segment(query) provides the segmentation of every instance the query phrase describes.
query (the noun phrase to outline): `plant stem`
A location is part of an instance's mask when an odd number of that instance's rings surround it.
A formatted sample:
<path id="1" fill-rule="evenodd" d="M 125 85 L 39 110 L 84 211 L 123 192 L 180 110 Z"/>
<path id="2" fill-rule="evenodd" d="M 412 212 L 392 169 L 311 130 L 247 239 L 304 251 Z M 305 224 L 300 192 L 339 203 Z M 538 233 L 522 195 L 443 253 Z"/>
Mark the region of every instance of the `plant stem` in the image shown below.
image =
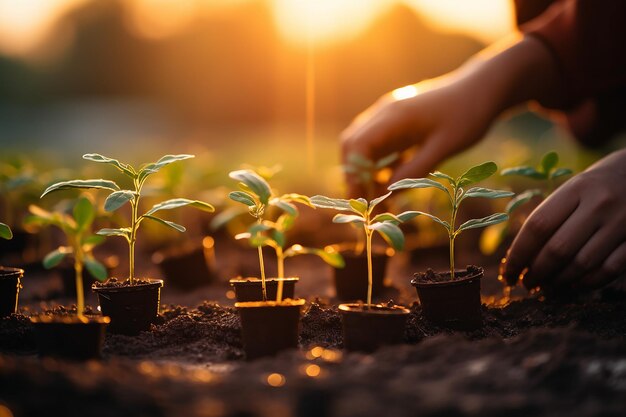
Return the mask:
<path id="1" fill-rule="evenodd" d="M 450 259 L 450 266 L 451 280 L 454 280 L 455 276 L 454 254 L 454 243 L 455 237 L 451 235 L 450 240 L 450 255 L 449 253 Z"/>
<path id="2" fill-rule="evenodd" d="M 130 202 L 131 204 L 131 234 L 129 240 L 129 284 L 133 286 L 135 275 L 135 248 L 136 238 L 138 226 L 138 214 L 139 198 L 140 188 L 139 184 L 135 180 L 135 187 L 136 193 L 134 197 Z"/>
<path id="3" fill-rule="evenodd" d="M 78 260 L 78 257 L 76 257 L 74 266 L 75 270 L 76 289 L 77 303 L 77 317 L 83 317 L 84 309 L 84 300 L 83 277 L 83 267 L 82 262 Z"/>
<path id="4" fill-rule="evenodd" d="M 262 291 L 263 301 L 267 301 L 266 282 L 265 277 L 264 262 L 263 257 L 262 248 L 260 245 L 258 248 L 258 254 L 259 258 L 261 275 Z"/>
<path id="5" fill-rule="evenodd" d="M 284 274 L 284 255 L 283 248 L 277 245 L 276 249 L 276 253 L 278 265 L 277 271 L 278 279 L 276 302 L 281 302 L 283 297 L 283 292 L 284 280 L 283 282 Z"/>
<path id="6" fill-rule="evenodd" d="M 453 196 L 452 213 L 451 217 L 449 234 L 450 248 L 450 279 L 452 282 L 455 278 L 455 273 L 454 250 L 454 241 L 456 237 L 455 226 L 456 218 L 459 205 L 458 199 L 457 197 L 458 193 L 458 189 L 455 185 L 453 188 Z"/>
<path id="7" fill-rule="evenodd" d="M 372 302 L 373 273 L 372 258 L 372 241 L 373 231 L 366 229 L 367 256 L 368 270 L 368 281 L 367 302 L 367 306 L 368 310 L 371 306 Z"/>

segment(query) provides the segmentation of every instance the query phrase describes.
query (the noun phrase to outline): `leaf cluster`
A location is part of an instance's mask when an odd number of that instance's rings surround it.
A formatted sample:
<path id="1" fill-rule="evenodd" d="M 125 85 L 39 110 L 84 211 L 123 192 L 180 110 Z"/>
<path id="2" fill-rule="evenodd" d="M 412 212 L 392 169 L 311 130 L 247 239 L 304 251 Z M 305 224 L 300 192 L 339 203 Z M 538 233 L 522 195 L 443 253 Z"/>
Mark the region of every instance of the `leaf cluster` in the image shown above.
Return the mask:
<path id="1" fill-rule="evenodd" d="M 423 215 L 431 219 L 445 228 L 452 240 L 465 230 L 484 227 L 506 221 L 509 216 L 505 213 L 497 213 L 481 218 L 468 220 L 455 228 L 454 221 L 461 204 L 466 198 L 484 198 L 493 199 L 514 196 L 511 191 L 496 190 L 480 187 L 464 188 L 490 177 L 497 171 L 497 165 L 492 162 L 487 162 L 471 168 L 456 178 L 436 170 L 429 175 L 439 180 L 447 182 L 447 186 L 438 181 L 429 178 L 407 179 L 400 180 L 389 186 L 389 190 L 396 190 L 414 188 L 435 188 L 444 192 L 448 197 L 452 213 L 450 222 L 443 220 L 436 216 L 422 211 L 417 211 L 418 215 Z"/>

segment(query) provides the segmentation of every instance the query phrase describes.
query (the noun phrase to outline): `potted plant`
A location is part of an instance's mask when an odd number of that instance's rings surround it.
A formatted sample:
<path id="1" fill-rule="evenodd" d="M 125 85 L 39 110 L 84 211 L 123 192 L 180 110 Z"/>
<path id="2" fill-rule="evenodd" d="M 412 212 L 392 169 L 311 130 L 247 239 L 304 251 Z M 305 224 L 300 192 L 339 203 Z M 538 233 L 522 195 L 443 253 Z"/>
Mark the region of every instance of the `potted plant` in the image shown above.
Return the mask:
<path id="1" fill-rule="evenodd" d="M 356 243 L 347 242 L 333 245 L 335 251 L 341 254 L 345 262 L 345 268 L 334 268 L 333 273 L 333 279 L 335 286 L 335 297 L 342 301 L 349 301 L 364 300 L 367 296 L 368 284 L 366 280 L 368 264 L 365 249 L 365 237 L 361 227 L 355 227 L 356 237 Z M 342 167 L 344 172 L 350 174 L 362 188 L 367 200 L 375 198 L 378 190 L 388 179 L 389 175 L 388 167 L 399 159 L 399 153 L 395 152 L 375 161 L 369 159 L 357 153 L 352 153 L 348 155 L 346 164 Z M 385 275 L 388 261 L 394 254 L 394 248 L 375 245 L 372 248 L 372 297 L 379 297 L 385 289 Z"/>
<path id="2" fill-rule="evenodd" d="M 370 352 L 383 345 L 403 342 L 406 319 L 410 311 L 402 306 L 395 305 L 392 301 L 386 304 L 372 304 L 373 273 L 372 250 L 372 238 L 375 232 L 379 233 L 391 247 L 400 251 L 404 245 L 404 236 L 398 224 L 417 216 L 417 212 L 409 211 L 396 215 L 387 212 L 379 214 L 374 214 L 375 207 L 391 195 L 391 191 L 384 195 L 369 201 L 362 198 L 356 199 L 336 199 L 318 195 L 311 198 L 312 205 L 321 208 L 327 208 L 352 213 L 334 215 L 333 222 L 343 224 L 348 223 L 356 225 L 364 230 L 365 237 L 367 268 L 367 294 L 366 303 L 348 303 L 339 305 L 339 310 L 342 316 L 342 323 L 344 338 L 344 347 L 348 350 L 356 350 Z"/>
<path id="3" fill-rule="evenodd" d="M 21 280 L 24 273 L 24 269 L 0 266 L 0 317 L 6 317 L 17 312 L 19 291 L 21 287 Z M 14 237 L 11 228 L 6 224 L 0 222 L 0 238 L 6 240 L 10 240 Z"/>
<path id="4" fill-rule="evenodd" d="M 91 234 L 91 228 L 95 215 L 95 210 L 88 196 L 79 197 L 73 207 L 72 215 L 61 212 L 49 212 L 36 206 L 30 206 L 31 215 L 25 219 L 25 224 L 40 226 L 55 226 L 62 230 L 66 237 L 67 244 L 59 247 L 48 254 L 43 261 L 44 267 L 48 269 L 57 265 L 67 257 L 73 258 L 76 287 L 76 315 L 57 316 L 44 314 L 31 317 L 31 321 L 34 325 L 35 335 L 39 351 L 42 356 L 54 356 L 75 359 L 87 359 L 100 357 L 106 327 L 110 321 L 109 317 L 85 315 L 85 308 L 83 282 L 83 271 L 85 267 L 95 278 L 105 281 L 107 273 L 105 267 L 93 257 L 92 248 L 102 242 L 102 237 Z"/>
<path id="5" fill-rule="evenodd" d="M 110 331 L 130 335 L 134 335 L 148 329 L 158 314 L 160 299 L 160 291 L 163 284 L 162 280 L 135 277 L 135 247 L 139 228 L 144 219 L 151 220 L 181 232 L 187 230 L 183 226 L 156 216 L 157 212 L 187 206 L 210 212 L 214 210 L 213 206 L 204 202 L 182 198 L 169 199 L 156 205 L 141 215 L 139 206 L 143 188 L 148 177 L 173 162 L 193 158 L 193 155 L 165 155 L 156 162 L 144 164 L 138 168 L 98 154 L 87 154 L 82 157 L 91 161 L 112 165 L 130 179 L 132 184 L 131 189 L 121 189 L 114 181 L 99 179 L 63 181 L 52 185 L 45 190 L 42 196 L 54 191 L 77 188 L 102 189 L 112 191 L 105 200 L 104 207 L 106 211 L 113 212 L 129 203 L 130 209 L 130 225 L 126 227 L 101 229 L 96 234 L 104 236 L 120 236 L 127 242 L 129 251 L 129 275 L 127 280 L 119 280 L 112 278 L 103 283 L 95 283 L 92 288 L 98 295 L 99 303 L 103 314 L 111 318 Z"/>
<path id="6" fill-rule="evenodd" d="M 536 167 L 525 165 L 502 169 L 501 176 L 515 176 L 525 178 L 539 183 L 539 187 L 528 189 L 516 195 L 507 205 L 505 211 L 510 216 L 535 198 L 541 201 L 548 197 L 558 186 L 561 179 L 572 174 L 572 170 L 568 168 L 558 167 L 559 159 L 558 153 L 554 151 L 550 151 L 543 155 L 540 164 Z M 504 240 L 509 233 L 509 222 L 491 226 L 489 226 L 481 236 L 481 249 L 485 252 L 493 252 Z M 507 259 L 502 258 L 500 269 L 504 268 Z M 510 286 L 514 286 L 517 282 L 517 276 L 514 281 L 506 282 Z M 520 216 L 520 227 L 524 220 L 524 216 Z M 504 280 L 502 274 L 499 274 L 499 279 Z"/>
<path id="7" fill-rule="evenodd" d="M 450 203 L 450 216 L 448 222 L 428 213 L 416 212 L 431 219 L 445 228 L 449 239 L 449 249 L 450 271 L 436 273 L 431 270 L 415 274 L 415 278 L 411 282 L 416 288 L 425 317 L 436 324 L 455 329 L 472 329 L 482 326 L 480 291 L 480 281 L 483 276 L 483 268 L 469 265 L 466 270 L 460 271 L 455 268 L 455 257 L 454 248 L 455 240 L 463 231 L 499 223 L 506 221 L 509 216 L 505 213 L 497 213 L 478 219 L 468 220 L 457 227 L 456 222 L 461 204 L 465 199 L 479 197 L 493 199 L 513 196 L 513 192 L 476 187 L 464 188 L 487 178 L 497 172 L 497 165 L 490 161 L 470 168 L 456 179 L 439 171 L 429 174 L 435 178 L 446 181 L 448 186 L 429 178 L 405 179 L 396 182 L 389 186 L 389 190 L 396 190 L 412 188 L 436 188 L 446 193 Z"/>
<path id="8" fill-rule="evenodd" d="M 295 282 L 298 278 L 289 279 L 282 277 L 271 279 L 266 278 L 262 247 L 270 244 L 270 241 L 277 242 L 285 239 L 280 230 L 274 228 L 271 239 L 261 233 L 272 229 L 265 217 L 269 206 L 275 206 L 288 213 L 294 213 L 295 206 L 290 202 L 297 201 L 308 204 L 308 197 L 292 194 L 272 198 L 272 191 L 268 183 L 253 170 L 245 169 L 231 172 L 228 176 L 238 181 L 240 190 L 232 192 L 228 195 L 232 200 L 245 204 L 249 213 L 257 220 L 246 235 L 239 237 L 248 237 L 252 245 L 257 247 L 261 279 L 248 279 L 249 284 L 260 289 L 260 300 L 257 295 L 245 297 L 257 299 L 253 301 L 239 301 L 234 304 L 240 315 L 244 348 L 248 360 L 273 355 L 282 350 L 298 347 L 300 310 L 304 303 L 304 299 L 293 299 L 293 287 L 287 286 Z M 231 280 L 236 292 L 242 293 L 238 286 L 242 284 L 239 280 Z M 283 248 L 281 243 L 277 248 Z M 269 282 L 274 283 L 270 288 Z"/>

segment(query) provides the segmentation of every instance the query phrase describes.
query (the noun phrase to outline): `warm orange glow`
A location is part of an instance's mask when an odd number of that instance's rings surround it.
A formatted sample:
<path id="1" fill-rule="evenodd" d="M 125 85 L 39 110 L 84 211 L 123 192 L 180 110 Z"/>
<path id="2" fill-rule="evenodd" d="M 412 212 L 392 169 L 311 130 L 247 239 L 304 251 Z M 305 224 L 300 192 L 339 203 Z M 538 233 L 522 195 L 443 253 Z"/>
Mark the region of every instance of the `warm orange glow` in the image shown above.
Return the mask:
<path id="1" fill-rule="evenodd" d="M 267 376 L 266 380 L 267 384 L 273 387 L 281 387 L 285 384 L 286 380 L 286 379 L 282 374 L 276 373 L 272 373 Z"/>
<path id="2" fill-rule="evenodd" d="M 14 415 L 10 409 L 4 405 L 0 404 L 0 417 L 13 417 Z"/>
<path id="3" fill-rule="evenodd" d="M 392 91 L 391 96 L 396 100 L 402 100 L 414 97 L 418 94 L 418 88 L 414 85 L 409 85 L 407 86 L 398 88 Z"/>
<path id="4" fill-rule="evenodd" d="M 315 364 L 310 364 L 312 365 L 307 365 L 304 370 L 305 374 L 309 377 L 315 378 L 321 375 L 321 367 Z"/>
<path id="5" fill-rule="evenodd" d="M 194 0 L 127 0 L 129 12 L 127 20 L 129 29 L 135 33 L 141 36 L 152 39 L 161 39 L 175 34 L 187 27 L 194 17 L 197 10 L 197 2 Z"/>

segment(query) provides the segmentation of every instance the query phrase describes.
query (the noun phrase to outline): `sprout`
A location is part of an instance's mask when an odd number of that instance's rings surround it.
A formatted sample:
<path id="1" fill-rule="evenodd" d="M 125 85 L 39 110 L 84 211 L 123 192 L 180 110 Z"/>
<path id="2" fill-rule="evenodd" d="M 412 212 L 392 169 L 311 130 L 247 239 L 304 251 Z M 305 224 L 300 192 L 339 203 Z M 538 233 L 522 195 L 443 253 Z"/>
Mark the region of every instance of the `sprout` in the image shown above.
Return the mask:
<path id="1" fill-rule="evenodd" d="M 343 167 L 344 172 L 353 175 L 366 192 L 366 198 L 371 199 L 376 195 L 376 185 L 379 181 L 378 177 L 384 169 L 399 159 L 400 155 L 398 152 L 394 152 L 376 161 L 373 161 L 357 153 L 350 153 L 347 158 L 347 163 Z"/>
<path id="2" fill-rule="evenodd" d="M 107 228 L 99 230 L 96 234 L 106 236 L 119 236 L 124 238 L 129 246 L 129 282 L 131 286 L 135 278 L 135 247 L 138 229 L 143 219 L 148 219 L 181 232 L 186 230 L 184 226 L 163 219 L 154 215 L 160 211 L 169 210 L 185 206 L 193 207 L 208 212 L 214 211 L 214 207 L 206 202 L 181 198 L 175 198 L 156 204 L 149 210 L 143 214 L 139 215 L 139 203 L 144 185 L 148 177 L 157 172 L 162 168 L 174 162 L 192 158 L 194 155 L 165 155 L 156 162 L 144 164 L 137 169 L 128 164 L 97 154 L 85 154 L 82 158 L 95 162 L 112 165 L 133 181 L 133 189 L 121 189 L 115 182 L 102 179 L 78 180 L 63 181 L 52 185 L 45 190 L 42 197 L 53 191 L 76 188 L 101 189 L 112 191 L 105 200 L 104 207 L 107 212 L 116 211 L 127 203 L 130 203 L 131 214 L 129 227 L 117 228 Z"/>
<path id="3" fill-rule="evenodd" d="M 251 226 L 247 232 L 238 234 L 236 239 L 248 239 L 251 245 L 258 249 L 262 286 L 263 300 L 267 300 L 266 291 L 265 270 L 262 251 L 262 246 L 268 246 L 274 249 L 277 257 L 277 272 L 278 278 L 284 278 L 284 262 L 286 258 L 304 254 L 313 254 L 318 256 L 333 267 L 344 267 L 344 261 L 340 254 L 329 249 L 325 250 L 305 247 L 299 244 L 294 244 L 286 249 L 286 232 L 292 228 L 299 213 L 296 202 L 313 207 L 308 197 L 303 195 L 293 193 L 274 196 L 268 182 L 253 170 L 246 169 L 231 172 L 229 176 L 239 182 L 240 190 L 229 193 L 229 198 L 246 206 L 250 215 L 256 219 L 256 223 Z M 268 206 L 278 207 L 283 212 L 274 222 L 266 218 Z M 282 300 L 283 281 L 279 279 L 277 293 L 277 303 Z"/>
<path id="4" fill-rule="evenodd" d="M 466 190 L 464 187 L 483 180 L 494 174 L 497 170 L 497 165 L 492 162 L 487 162 L 471 168 L 463 174 L 455 179 L 444 173 L 436 171 L 430 175 L 438 179 L 447 181 L 450 186 L 447 187 L 439 182 L 429 178 L 409 179 L 400 180 L 389 186 L 389 190 L 395 190 L 411 188 L 429 188 L 433 187 L 446 193 L 450 202 L 451 212 L 449 221 L 445 221 L 431 214 L 423 212 L 416 212 L 422 215 L 426 216 L 444 227 L 448 233 L 449 241 L 449 248 L 451 280 L 455 278 L 454 246 L 455 238 L 465 230 L 484 227 L 506 221 L 509 216 L 505 213 L 497 213 L 478 219 L 471 219 L 456 227 L 455 223 L 461 203 L 467 198 L 479 197 L 493 199 L 511 196 L 515 194 L 509 191 L 494 190 L 478 187 L 473 187 Z"/>
<path id="5" fill-rule="evenodd" d="M 2 238 L 8 240 L 12 239 L 13 235 L 13 234 L 10 228 L 7 224 L 0 222 L 0 238 Z"/>
<path id="6" fill-rule="evenodd" d="M 407 211 L 397 215 L 390 213 L 383 213 L 375 215 L 373 212 L 377 205 L 391 195 L 391 192 L 369 201 L 362 198 L 346 200 L 347 199 L 336 199 L 319 195 L 311 197 L 311 203 L 317 207 L 349 212 L 353 214 L 338 214 L 334 216 L 333 223 L 346 223 L 353 224 L 362 229 L 365 235 L 367 260 L 368 266 L 368 279 L 367 308 L 370 308 L 372 301 L 372 239 L 374 232 L 378 232 L 386 241 L 392 247 L 397 250 L 402 250 L 404 246 L 404 235 L 398 224 L 408 220 L 420 214 L 419 212 L 413 211 Z"/>
<path id="7" fill-rule="evenodd" d="M 77 314 L 80 318 L 84 314 L 83 268 L 87 269 L 93 277 L 100 281 L 106 280 L 107 272 L 104 266 L 95 259 L 92 252 L 93 248 L 104 241 L 104 237 L 92 234 L 92 225 L 95 218 L 95 209 L 91 200 L 86 196 L 80 196 L 73 207 L 72 214 L 60 212 L 51 212 L 33 204 L 29 208 L 30 214 L 24 221 L 25 225 L 29 225 L 41 227 L 56 226 L 66 235 L 66 245 L 57 248 L 45 256 L 43 264 L 46 269 L 55 267 L 68 256 L 73 257 L 76 283 L 77 301 Z"/>

